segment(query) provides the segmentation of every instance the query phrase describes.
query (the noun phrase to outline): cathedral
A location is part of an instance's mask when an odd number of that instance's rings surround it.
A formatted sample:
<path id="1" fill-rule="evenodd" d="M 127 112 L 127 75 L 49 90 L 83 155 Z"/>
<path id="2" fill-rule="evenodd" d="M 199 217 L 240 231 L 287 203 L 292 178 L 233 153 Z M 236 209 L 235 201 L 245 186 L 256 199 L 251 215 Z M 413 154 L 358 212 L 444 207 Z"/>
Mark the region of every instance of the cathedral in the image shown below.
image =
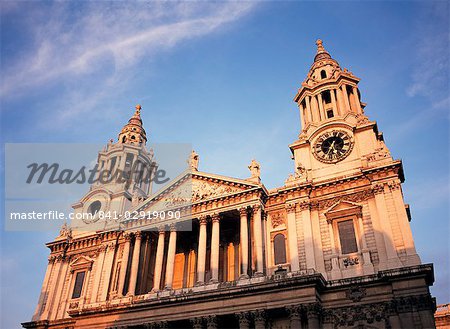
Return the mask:
<path id="1" fill-rule="evenodd" d="M 81 230 L 76 222 L 62 228 L 58 238 L 46 244 L 50 251 L 47 269 L 36 309 L 31 322 L 22 323 L 23 328 L 186 328 L 297 329 L 368 328 L 434 328 L 435 301 L 428 288 L 434 283 L 433 264 L 422 264 L 415 247 L 411 231 L 409 206 L 404 202 L 401 185 L 404 180 L 402 162 L 392 157 L 375 122 L 366 116 L 358 85 L 360 79 L 335 61 L 319 39 L 311 68 L 294 97 L 300 114 L 301 132 L 289 147 L 294 161 L 293 172 L 279 188 L 267 189 L 260 178 L 260 164 L 254 159 L 249 166 L 249 177 L 244 179 L 203 172 L 199 166 L 199 155 L 192 150 L 185 172 L 156 192 L 152 192 L 152 182 L 136 179 L 131 174 L 125 183 L 94 182 L 84 197 L 73 205 L 74 213 L 93 213 L 106 212 L 143 214 L 136 217 L 119 216 L 120 227 L 96 217 L 86 224 L 95 224 L 95 230 Z M 126 172 L 136 162 L 150 169 L 155 154 L 146 147 L 147 138 L 141 118 L 141 108 L 138 104 L 134 114 L 123 128 L 116 142 L 112 141 L 97 155 L 99 168 L 116 168 Z M 147 218 L 145 214 L 149 208 L 178 214 L 171 223 L 163 218 Z M 190 229 L 179 229 L 187 223 Z"/>

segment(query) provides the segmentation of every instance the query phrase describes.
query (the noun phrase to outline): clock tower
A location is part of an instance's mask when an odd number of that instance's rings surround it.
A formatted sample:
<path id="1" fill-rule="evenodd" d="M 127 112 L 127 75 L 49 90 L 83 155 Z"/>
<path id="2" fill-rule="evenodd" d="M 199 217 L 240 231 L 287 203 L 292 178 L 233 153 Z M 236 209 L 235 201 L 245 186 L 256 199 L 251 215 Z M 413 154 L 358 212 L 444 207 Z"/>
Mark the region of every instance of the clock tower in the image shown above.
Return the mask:
<path id="1" fill-rule="evenodd" d="M 321 40 L 316 40 L 317 52 L 314 58 L 314 62 L 294 99 L 298 106 L 300 113 L 302 130 L 297 141 L 290 146 L 294 156 L 297 177 L 314 181 L 328 179 L 337 175 L 346 175 L 359 170 L 370 165 L 392 161 L 390 154 L 384 143 L 382 134 L 378 132 L 376 122 L 370 121 L 364 112 L 366 104 L 361 101 L 361 96 L 358 87 L 359 78 L 346 69 L 342 69 L 339 64 L 325 49 Z"/>
<path id="2" fill-rule="evenodd" d="M 334 185 L 338 192 L 332 192 L 336 198 L 349 201 L 351 197 L 348 193 L 356 193 L 360 190 L 367 189 L 373 191 L 374 199 L 368 201 L 367 215 L 376 223 L 374 228 L 379 252 L 384 255 L 380 259 L 379 269 L 387 269 L 420 264 L 420 260 L 416 252 L 409 224 L 410 219 L 409 206 L 405 205 L 401 188 L 404 179 L 402 161 L 393 159 L 384 142 L 382 133 L 378 131 L 377 124 L 366 116 L 364 110 L 366 104 L 361 101 L 361 95 L 358 86 L 360 79 L 344 68 L 325 50 L 321 39 L 316 41 L 317 51 L 312 65 L 294 99 L 299 109 L 302 129 L 297 141 L 290 145 L 295 163 L 295 174 L 288 177 L 286 187 L 306 184 L 312 186 L 312 196 L 320 187 L 328 186 L 331 191 Z M 328 218 L 335 209 L 329 209 L 323 214 Z M 346 190 L 347 185 L 352 185 L 351 190 Z"/>

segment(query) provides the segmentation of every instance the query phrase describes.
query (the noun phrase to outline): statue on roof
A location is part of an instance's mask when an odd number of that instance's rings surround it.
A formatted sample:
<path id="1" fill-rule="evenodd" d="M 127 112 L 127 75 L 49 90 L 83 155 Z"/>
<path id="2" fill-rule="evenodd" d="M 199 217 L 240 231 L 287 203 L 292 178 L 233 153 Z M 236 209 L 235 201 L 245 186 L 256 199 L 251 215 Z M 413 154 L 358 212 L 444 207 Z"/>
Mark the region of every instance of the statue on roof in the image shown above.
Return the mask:
<path id="1" fill-rule="evenodd" d="M 189 157 L 187 163 L 188 161 L 189 169 L 195 170 L 193 171 L 198 171 L 199 157 L 199 155 L 194 151 L 196 150 L 192 150 L 192 151 Z"/>
<path id="2" fill-rule="evenodd" d="M 250 171 L 252 179 L 253 178 L 259 178 L 260 176 L 260 164 L 254 159 L 253 158 L 248 168 Z"/>

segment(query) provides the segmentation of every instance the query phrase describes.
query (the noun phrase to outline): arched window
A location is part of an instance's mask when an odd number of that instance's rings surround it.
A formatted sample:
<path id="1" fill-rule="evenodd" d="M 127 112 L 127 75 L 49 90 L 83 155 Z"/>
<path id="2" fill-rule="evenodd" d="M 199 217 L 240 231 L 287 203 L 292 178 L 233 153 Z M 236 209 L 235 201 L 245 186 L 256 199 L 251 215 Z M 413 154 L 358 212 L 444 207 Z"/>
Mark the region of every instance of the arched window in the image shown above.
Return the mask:
<path id="1" fill-rule="evenodd" d="M 325 70 L 322 70 L 320 73 L 322 79 L 328 78 L 327 77 L 327 75 Z"/>
<path id="2" fill-rule="evenodd" d="M 286 263 L 286 255 L 285 236 L 280 233 L 274 236 L 274 257 L 275 265 L 282 264 Z"/>

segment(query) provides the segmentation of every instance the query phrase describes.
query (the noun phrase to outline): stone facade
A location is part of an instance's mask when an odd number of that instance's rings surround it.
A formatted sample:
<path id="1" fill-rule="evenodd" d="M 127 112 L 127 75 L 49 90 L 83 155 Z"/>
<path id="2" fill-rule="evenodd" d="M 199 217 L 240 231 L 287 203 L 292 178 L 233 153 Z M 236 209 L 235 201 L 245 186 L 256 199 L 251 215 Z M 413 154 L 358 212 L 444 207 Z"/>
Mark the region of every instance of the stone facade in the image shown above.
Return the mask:
<path id="1" fill-rule="evenodd" d="M 436 310 L 435 315 L 436 328 L 441 329 L 450 329 L 450 304 L 445 304 L 441 305 L 438 305 Z"/>
<path id="2" fill-rule="evenodd" d="M 359 79 L 333 59 L 318 39 L 314 63 L 294 99 L 299 108 L 302 129 L 298 139 L 290 145 L 295 165 L 283 186 L 268 191 L 260 180 L 260 165 L 254 159 L 249 166 L 249 179 L 238 179 L 199 171 L 199 155 L 193 152 L 189 161 L 189 171 L 161 192 L 152 193 L 150 184 L 143 184 L 131 178 L 124 184 L 94 184 L 89 192 L 73 207 L 75 212 L 91 212 L 94 208 L 118 211 L 143 211 L 159 204 L 181 211 L 181 219 L 192 222 L 192 230 L 185 232 L 172 227 L 161 227 L 156 231 L 146 230 L 146 218 L 123 220 L 121 230 L 114 230 L 106 223 L 93 233 L 65 227 L 54 241 L 47 244 L 51 252 L 41 294 L 32 322 L 22 323 L 25 328 L 324 328 L 434 328 L 435 303 L 428 290 L 434 280 L 432 264 L 421 264 L 411 233 L 409 210 L 403 199 L 401 184 L 404 179 L 401 161 L 393 159 L 376 124 L 365 115 L 358 88 Z M 147 139 L 140 115 L 141 108 L 137 105 L 135 114 L 121 132 L 117 143 L 110 142 L 99 154 L 99 165 L 125 168 L 135 160 L 150 164 L 154 155 L 144 147 Z M 190 213 L 184 212 L 182 193 L 178 193 L 188 181 L 192 184 Z"/>

